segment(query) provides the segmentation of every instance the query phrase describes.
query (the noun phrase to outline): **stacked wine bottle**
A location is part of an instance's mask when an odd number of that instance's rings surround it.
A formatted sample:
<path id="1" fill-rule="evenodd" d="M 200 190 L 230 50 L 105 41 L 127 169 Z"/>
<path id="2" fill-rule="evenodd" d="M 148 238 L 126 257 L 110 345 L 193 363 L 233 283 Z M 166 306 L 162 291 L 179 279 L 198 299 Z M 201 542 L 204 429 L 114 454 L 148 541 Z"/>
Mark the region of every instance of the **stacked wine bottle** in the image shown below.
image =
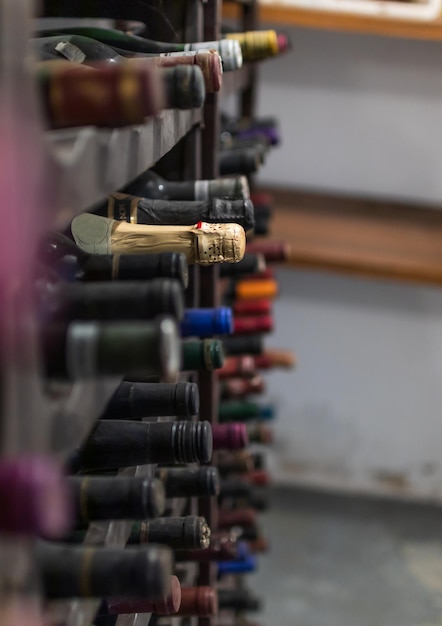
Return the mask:
<path id="1" fill-rule="evenodd" d="M 37 315 L 39 364 L 48 394 L 55 398 L 68 390 L 89 390 L 98 381 L 106 381 L 106 396 L 101 398 L 99 414 L 88 420 L 83 440 L 65 448 L 62 480 L 46 467 L 26 473 L 26 465 L 1 468 L 0 487 L 8 513 L 3 515 L 1 530 L 34 534 L 32 550 L 47 623 L 105 626 L 123 624 L 168 626 L 174 624 L 244 624 L 248 612 L 260 609 L 261 602 L 243 577 L 256 569 L 258 555 L 269 547 L 257 515 L 268 507 L 265 489 L 269 481 L 263 446 L 271 443 L 275 408 L 255 399 L 266 390 L 262 371 L 275 367 L 294 367 L 292 354 L 264 348 L 264 336 L 273 330 L 272 302 L 278 291 L 272 265 L 288 259 L 287 246 L 268 240 L 272 210 L 270 197 L 250 193 L 251 179 L 279 138 L 275 119 L 223 119 L 217 149 L 222 177 L 199 180 L 172 180 L 159 174 L 161 162 L 89 206 L 57 231 L 47 227 L 38 242 L 33 271 L 32 301 Z M 55 23 L 42 19 L 36 21 L 30 47 L 37 62 L 32 76 L 37 86 L 47 130 L 93 126 L 113 128 L 141 123 L 165 108 L 203 108 L 206 94 L 220 91 L 223 73 L 286 51 L 288 39 L 274 31 L 230 33 L 223 39 L 193 44 L 170 44 L 149 39 L 138 23 L 125 22 L 126 28 L 104 28 L 91 22 Z M 55 2 L 42 2 L 44 16 L 140 19 L 139 11 L 122 2 Z M 217 266 L 220 270 L 204 277 L 215 280 L 221 306 L 202 306 L 203 270 Z M 54 440 L 70 442 L 69 407 L 57 417 Z M 13 498 L 6 484 L 13 479 L 17 487 Z"/>

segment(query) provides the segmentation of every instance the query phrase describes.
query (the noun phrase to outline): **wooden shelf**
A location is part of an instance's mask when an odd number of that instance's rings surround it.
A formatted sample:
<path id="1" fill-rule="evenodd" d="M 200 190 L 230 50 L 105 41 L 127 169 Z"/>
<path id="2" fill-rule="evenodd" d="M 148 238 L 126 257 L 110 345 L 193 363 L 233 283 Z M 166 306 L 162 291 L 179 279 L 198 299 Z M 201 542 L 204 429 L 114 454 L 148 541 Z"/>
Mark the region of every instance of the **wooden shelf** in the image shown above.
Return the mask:
<path id="1" fill-rule="evenodd" d="M 271 228 L 271 238 L 285 240 L 292 245 L 291 264 L 295 267 L 335 271 L 388 279 L 442 285 L 442 211 L 422 206 L 366 200 L 302 192 L 265 189 L 275 198 L 275 214 Z"/>
<path id="2" fill-rule="evenodd" d="M 394 37 L 428 40 L 442 40 L 442 20 L 440 16 L 433 20 L 413 20 L 382 16 L 377 17 L 373 16 L 332 11 L 279 4 L 259 4 L 259 19 L 262 24 L 269 23 L 285 27 L 292 26 L 348 32 Z M 240 7 L 232 3 L 223 5 L 223 17 L 227 19 L 235 18 L 238 14 Z"/>

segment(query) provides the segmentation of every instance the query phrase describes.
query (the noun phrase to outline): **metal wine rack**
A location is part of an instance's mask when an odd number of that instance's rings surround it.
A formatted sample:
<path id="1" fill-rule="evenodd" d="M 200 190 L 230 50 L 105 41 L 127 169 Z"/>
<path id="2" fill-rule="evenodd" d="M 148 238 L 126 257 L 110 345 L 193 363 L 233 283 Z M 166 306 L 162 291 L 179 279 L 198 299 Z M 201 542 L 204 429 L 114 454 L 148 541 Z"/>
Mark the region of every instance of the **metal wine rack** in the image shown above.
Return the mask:
<path id="1" fill-rule="evenodd" d="M 0 286 L 2 312 L 0 319 L 1 422 L 0 459 L 25 454 L 48 454 L 61 463 L 84 441 L 121 379 L 116 377 L 81 383 L 48 385 L 43 376 L 37 340 L 36 312 L 32 300 L 32 273 L 36 244 L 42 233 L 65 228 L 73 217 L 154 165 L 165 168 L 183 179 L 215 177 L 218 173 L 217 150 L 219 131 L 219 94 L 208 94 L 203 110 L 167 111 L 142 125 L 106 131 L 91 127 L 65 131 L 46 131 L 32 72 L 33 59 L 25 53 L 39 3 L 32 0 L 0 0 L 0 176 L 2 231 Z M 20 600 L 23 590 L 38 599 L 38 579 L 33 577 L 32 541 L 0 535 L 0 593 L 3 599 L 11 595 Z M 221 0 L 189 0 L 179 23 L 174 23 L 176 30 L 186 41 L 215 40 L 220 34 Z M 91 626 L 99 601 L 76 599 L 71 601 L 52 602 L 42 610 L 50 626 Z M 193 268 L 186 301 L 193 306 L 215 306 L 219 304 L 218 268 Z M 125 546 L 131 527 L 130 522 L 90 523 L 84 543 Z M 199 372 L 181 379 L 199 380 L 201 419 L 217 420 L 218 383 L 216 373 Z M 223 94 L 241 93 L 243 111 L 250 114 L 253 104 L 254 68 L 244 67 L 239 71 L 224 75 Z M 178 564 L 179 575 L 186 584 L 216 584 L 215 567 L 208 565 Z M 212 528 L 216 528 L 217 509 L 213 499 L 199 501 L 194 497 L 186 505 L 191 513 L 204 515 Z M 116 626 L 148 626 L 151 614 L 119 615 Z M 167 621 L 174 626 L 185 622 L 186 626 L 212 626 L 214 619 L 174 617 Z M 242 4 L 243 19 L 239 28 L 255 26 L 256 12 L 253 3 Z M 121 470 L 126 475 L 152 475 L 154 465 Z M 177 499 L 171 503 L 171 511 L 177 516 L 185 505 Z M 174 22 L 173 11 L 166 7 L 168 21 Z"/>

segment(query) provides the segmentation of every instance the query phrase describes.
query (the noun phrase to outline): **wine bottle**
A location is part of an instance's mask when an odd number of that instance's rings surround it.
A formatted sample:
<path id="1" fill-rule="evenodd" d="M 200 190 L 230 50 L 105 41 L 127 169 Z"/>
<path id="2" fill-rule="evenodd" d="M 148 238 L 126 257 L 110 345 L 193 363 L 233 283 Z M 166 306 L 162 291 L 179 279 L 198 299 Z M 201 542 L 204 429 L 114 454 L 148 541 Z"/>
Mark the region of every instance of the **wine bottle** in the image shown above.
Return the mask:
<path id="1" fill-rule="evenodd" d="M 3 457 L 0 461 L 0 499 L 2 503 L 0 510 L 0 531 L 6 535 L 34 535 L 39 534 L 54 538 L 60 537 L 67 532 L 71 523 L 71 511 L 69 493 L 61 467 L 53 458 L 29 453 L 25 455 L 19 455 L 9 458 Z"/>
<path id="2" fill-rule="evenodd" d="M 168 498 L 206 497 L 211 497 L 219 494 L 220 479 L 217 467 L 180 468 L 160 467 L 155 472 L 155 477 L 159 479 L 162 483 L 166 494 Z"/>
<path id="3" fill-rule="evenodd" d="M 97 613 L 98 616 L 143 613 L 153 613 L 157 615 L 171 615 L 176 614 L 180 607 L 181 603 L 181 585 L 177 576 L 172 575 L 168 586 L 170 591 L 162 597 L 151 600 L 144 598 L 127 598 L 115 597 L 109 598 L 103 601 Z"/>
<path id="4" fill-rule="evenodd" d="M 117 419 L 138 420 L 145 417 L 166 416 L 188 417 L 197 415 L 199 411 L 199 391 L 196 383 L 137 383 L 123 381 L 113 395 L 101 416 L 104 419 Z"/>
<path id="5" fill-rule="evenodd" d="M 251 554 L 245 558 L 229 561 L 220 562 L 217 564 L 218 576 L 220 578 L 224 576 L 238 575 L 255 572 L 257 568 L 257 559 L 255 555 Z"/>
<path id="6" fill-rule="evenodd" d="M 145 477 L 105 476 L 87 476 L 83 477 L 71 476 L 67 479 L 73 502 L 74 518 L 79 526 L 98 520 L 143 519 L 157 517 L 163 513 L 165 508 L 165 491 L 160 480 Z"/>
<path id="7" fill-rule="evenodd" d="M 205 339 L 203 340 L 186 340 L 181 343 L 182 370 L 187 371 L 196 370 L 211 371 L 223 367 L 224 357 L 223 345 L 219 339 Z"/>
<path id="8" fill-rule="evenodd" d="M 67 325 L 45 325 L 40 330 L 40 341 L 44 360 L 43 365 L 47 377 L 62 380 L 79 380 L 102 376 L 138 374 L 157 376 L 171 382 L 175 380 L 180 367 L 180 347 L 176 322 L 170 318 L 160 318 L 150 322 L 110 322 L 106 323 L 92 322 L 73 322 Z"/>
<path id="9" fill-rule="evenodd" d="M 166 102 L 166 86 L 161 80 L 161 73 L 154 72 L 154 68 L 169 68 L 177 66 L 197 66 L 202 71 L 204 88 L 207 93 L 219 91 L 222 80 L 222 67 L 220 55 L 214 50 L 199 50 L 195 51 L 146 55 L 136 59 L 128 59 L 118 53 L 115 49 L 90 38 L 77 35 L 62 35 L 31 40 L 31 45 L 35 53 L 41 61 L 65 60 L 77 64 L 83 64 L 96 69 L 98 64 L 114 66 L 122 66 L 119 71 L 124 75 L 136 68 L 142 73 L 153 72 L 157 77 L 154 91 L 148 90 L 151 94 L 161 95 L 164 102 Z M 51 63 L 47 65 L 43 63 L 40 68 L 46 67 L 48 71 L 58 73 L 61 67 Z M 183 84 L 185 91 L 184 98 L 189 99 L 188 93 L 190 85 Z M 165 73 L 165 80 L 174 81 L 173 74 Z M 188 76 L 199 75 L 199 70 L 193 70 Z M 165 88 L 161 92 L 158 88 L 158 84 Z M 177 75 L 186 75 L 185 70 Z M 201 76 L 197 81 L 201 86 Z M 198 85 L 197 92 L 202 93 Z"/>
<path id="10" fill-rule="evenodd" d="M 38 32 L 40 37 L 62 36 L 67 35 L 87 37 L 110 47 L 116 48 L 123 53 L 130 52 L 140 54 L 155 54 L 184 52 L 213 49 L 219 54 L 222 60 L 224 71 L 232 71 L 240 68 L 243 62 L 242 47 L 239 41 L 231 37 L 215 41 L 188 43 L 176 43 L 156 41 L 114 29 L 85 26 L 77 26 L 73 27 L 64 27 L 60 29 L 45 29 Z"/>
<path id="11" fill-rule="evenodd" d="M 252 454 L 246 450 L 232 454 L 222 454 L 217 461 L 217 465 L 220 475 L 227 476 L 234 474 L 245 474 L 254 470 L 254 460 Z"/>
<path id="12" fill-rule="evenodd" d="M 221 122 L 222 132 L 228 132 L 233 135 L 240 137 L 249 138 L 265 135 L 270 145 L 275 146 L 281 142 L 281 138 L 278 120 L 274 117 L 252 118 L 247 118 L 237 119 L 230 117 L 223 113 L 221 117 Z"/>
<path id="13" fill-rule="evenodd" d="M 274 299 L 278 292 L 278 286 L 276 281 L 272 279 L 267 280 L 255 279 L 248 278 L 250 279 L 242 279 L 237 281 L 231 285 L 231 290 L 226 293 L 227 298 L 232 298 L 238 300 L 253 300 L 266 298 L 267 299 Z"/>
<path id="14" fill-rule="evenodd" d="M 214 450 L 238 450 L 246 448 L 249 442 L 246 425 L 243 423 L 231 423 L 227 424 L 213 424 L 212 426 L 213 446 Z"/>
<path id="15" fill-rule="evenodd" d="M 218 527 L 221 529 L 226 529 L 238 526 L 239 527 L 245 527 L 254 526 L 257 521 L 257 516 L 256 511 L 252 508 L 241 508 L 234 510 L 220 509 L 218 517 Z"/>
<path id="16" fill-rule="evenodd" d="M 170 517 L 158 518 L 154 520 L 139 522 L 134 525 L 128 540 L 128 544 L 136 544 L 157 543 L 166 545 L 176 550 L 185 549 L 183 550 L 203 549 L 208 548 L 210 541 L 210 529 L 204 517 L 192 516 L 185 517 Z"/>
<path id="17" fill-rule="evenodd" d="M 219 151 L 219 171 L 222 176 L 235 175 L 245 175 L 247 176 L 258 171 L 262 163 L 260 154 L 253 148 L 245 148 L 240 150 L 226 149 Z"/>
<path id="18" fill-rule="evenodd" d="M 154 279 L 150 281 L 70 283 L 59 281 L 52 283 L 44 277 L 36 280 L 36 290 L 39 301 L 39 308 L 44 319 L 49 320 L 98 320 L 103 321 L 130 320 L 149 320 L 162 315 L 170 315 L 179 320 L 184 316 L 184 298 L 182 288 L 178 281 L 171 279 Z"/>
<path id="19" fill-rule="evenodd" d="M 244 62 L 251 62 L 260 61 L 287 51 L 290 47 L 290 43 L 288 38 L 285 34 L 279 33 L 273 30 L 257 30 L 237 33 L 227 33 L 225 37 L 237 40 L 241 45 Z"/>
<path id="20" fill-rule="evenodd" d="M 287 369 L 291 369 L 296 366 L 296 356 L 292 351 L 282 350 L 266 349 L 262 354 L 253 356 L 256 369 L 266 370 L 278 367 Z"/>
<path id="21" fill-rule="evenodd" d="M 227 277 L 237 277 L 246 274 L 253 274 L 265 270 L 266 264 L 264 256 L 259 254 L 247 254 L 244 255 L 243 259 L 234 265 L 224 265 L 220 267 L 220 275 L 222 278 Z"/>
<path id="22" fill-rule="evenodd" d="M 223 337 L 222 340 L 224 351 L 229 355 L 254 355 L 261 354 L 264 349 L 263 340 L 261 336 L 257 335 L 252 335 L 248 336 L 243 336 Z M 236 312 L 236 302 L 233 306 L 233 311 Z"/>
<path id="23" fill-rule="evenodd" d="M 71 459 L 71 468 L 77 470 L 109 470 L 124 467 L 154 463 L 209 463 L 212 455 L 213 442 L 210 422 L 205 421 L 199 422 L 181 421 L 173 422 L 137 422 L 113 420 L 99 420 L 84 444 Z"/>
<path id="24" fill-rule="evenodd" d="M 260 253 L 265 257 L 267 264 L 272 263 L 279 263 L 288 261 L 290 259 L 291 251 L 290 245 L 285 242 L 281 242 L 270 240 L 260 240 L 260 241 L 249 243 L 247 245 L 247 253 Z"/>
<path id="25" fill-rule="evenodd" d="M 181 605 L 176 615 L 183 616 L 189 616 L 208 617 L 216 615 L 218 611 L 218 593 L 215 588 L 206 586 L 202 586 L 198 587 L 182 587 Z"/>
<path id="26" fill-rule="evenodd" d="M 248 424 L 246 425 L 248 436 L 250 442 L 264 444 L 268 444 L 272 443 L 273 439 L 273 434 L 272 430 L 265 425 L 261 423 L 255 423 L 253 424 Z"/>
<path id="27" fill-rule="evenodd" d="M 241 355 L 239 356 L 230 356 L 225 358 L 223 366 L 219 369 L 218 374 L 220 378 L 241 377 L 253 378 L 256 374 L 256 369 L 254 357 L 249 355 Z"/>
<path id="28" fill-rule="evenodd" d="M 230 479 L 222 479 L 220 486 L 220 494 L 219 494 L 221 498 L 232 497 L 238 497 L 249 498 L 253 492 L 254 488 L 247 480 L 235 478 Z"/>
<path id="29" fill-rule="evenodd" d="M 72 240 L 60 233 L 48 233 L 40 243 L 38 258 L 49 266 L 53 268 L 60 277 L 69 282 L 80 281 L 107 281 L 116 280 L 120 281 L 149 280 L 156 278 L 169 278 L 178 280 L 185 289 L 188 285 L 188 267 L 185 255 L 173 252 L 158 254 L 134 255 L 97 255 L 89 254 L 80 249 Z"/>
<path id="30" fill-rule="evenodd" d="M 233 331 L 235 335 L 255 335 L 261 333 L 268 333 L 272 332 L 274 327 L 273 316 L 269 315 L 253 315 L 247 316 L 243 316 L 235 317 L 233 321 Z"/>
<path id="31" fill-rule="evenodd" d="M 80 547 L 39 541 L 36 545 L 35 554 L 37 565 L 40 571 L 44 596 L 49 599 L 58 599 L 78 597 L 92 597 L 113 596 L 134 597 L 141 596 L 147 599 L 154 599 L 163 595 L 169 586 L 172 567 L 172 553 L 168 548 L 161 546 L 151 546 L 143 548 L 130 548 L 120 549 L 86 546 Z"/>
<path id="32" fill-rule="evenodd" d="M 201 222 L 193 226 L 156 226 L 134 225 L 90 214 L 81 214 L 74 218 L 71 224 L 73 238 L 79 247 L 88 252 L 97 254 L 130 253 L 143 254 L 147 252 L 182 252 L 186 257 L 188 262 L 204 265 L 221 262 L 237 262 L 244 256 L 245 246 L 245 230 L 237 224 L 209 224 Z"/>
<path id="33" fill-rule="evenodd" d="M 232 333 L 234 323 L 231 309 L 227 307 L 219 307 L 215 308 L 185 309 L 180 325 L 181 337 L 190 337 L 194 336 L 203 337 L 210 337 L 214 335 L 224 335 Z"/>
<path id="34" fill-rule="evenodd" d="M 221 386 L 221 398 L 226 399 L 243 399 L 252 394 L 260 394 L 264 393 L 266 388 L 264 379 L 259 375 L 250 379 L 234 378 L 226 379 Z"/>
<path id="35" fill-rule="evenodd" d="M 245 558 L 250 553 L 246 542 L 236 540 L 231 537 L 230 533 L 225 532 L 217 533 L 216 537 L 211 536 L 210 545 L 206 549 L 198 550 L 180 550 L 175 553 L 175 562 L 186 562 L 190 561 L 199 562 L 230 561 L 239 558 Z"/>
<path id="36" fill-rule="evenodd" d="M 143 123 L 145 119 L 156 115 L 164 108 L 192 108 L 203 105 L 205 94 L 204 81 L 199 68 L 176 69 L 172 72 L 158 71 L 150 65 L 131 64 L 119 65 L 108 65 L 92 68 L 67 62 L 56 61 L 39 64 L 37 74 L 38 83 L 47 124 L 54 129 L 93 125 L 103 127 L 117 127 Z M 97 99 L 98 91 L 102 96 Z"/>
<path id="37" fill-rule="evenodd" d="M 262 602 L 260 598 L 254 595 L 249 591 L 243 588 L 237 589 L 230 589 L 220 588 L 218 591 L 218 601 L 220 610 L 231 610 L 240 612 L 247 611 L 258 611 L 262 609 Z"/>
<path id="38" fill-rule="evenodd" d="M 92 209 L 93 213 L 117 220 L 129 222 L 133 224 L 160 225 L 192 225 L 199 222 L 214 223 L 234 223 L 239 224 L 246 230 L 252 229 L 254 225 L 253 205 L 250 200 L 230 200 L 217 198 L 209 201 L 172 201 L 139 197 L 116 192 L 109 196 L 105 203 Z"/>
<path id="39" fill-rule="evenodd" d="M 243 316 L 256 315 L 272 315 L 272 300 L 262 298 L 262 299 L 239 300 L 232 303 L 232 308 L 235 316 L 239 317 Z"/>
<path id="40" fill-rule="evenodd" d="M 275 408 L 271 405 L 264 405 L 248 401 L 226 401 L 220 403 L 218 411 L 218 417 L 221 422 L 234 421 L 246 421 L 255 419 L 266 420 L 274 419 L 275 415 Z"/>
<path id="41" fill-rule="evenodd" d="M 167 200 L 206 201 L 220 197 L 224 198 L 248 200 L 250 197 L 250 193 L 247 178 L 243 176 L 220 178 L 209 180 L 181 181 L 167 181 L 151 170 L 147 170 L 137 178 L 125 187 L 125 192 L 133 195 L 147 198 Z"/>

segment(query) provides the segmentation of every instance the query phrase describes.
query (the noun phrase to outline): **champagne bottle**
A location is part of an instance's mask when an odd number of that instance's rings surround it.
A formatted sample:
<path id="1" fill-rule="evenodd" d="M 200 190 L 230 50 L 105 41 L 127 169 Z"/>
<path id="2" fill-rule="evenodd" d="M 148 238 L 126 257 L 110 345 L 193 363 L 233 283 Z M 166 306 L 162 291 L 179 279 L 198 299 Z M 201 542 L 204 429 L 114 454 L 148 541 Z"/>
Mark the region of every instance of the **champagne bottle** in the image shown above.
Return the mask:
<path id="1" fill-rule="evenodd" d="M 244 423 L 230 423 L 228 424 L 213 424 L 212 426 L 213 444 L 214 450 L 238 450 L 246 448 L 249 442 L 249 439 L 246 426 Z"/>
<path id="2" fill-rule="evenodd" d="M 203 549 L 208 548 L 210 541 L 210 529 L 204 517 L 192 516 L 185 517 L 166 517 L 153 520 L 139 522 L 134 525 L 128 541 L 129 544 L 136 544 L 157 543 L 166 545 L 176 550 L 185 549 L 183 550 Z"/>
<path id="3" fill-rule="evenodd" d="M 142 519 L 156 517 L 162 514 L 165 508 L 165 491 L 160 480 L 145 477 L 105 476 L 87 476 L 83 477 L 71 476 L 66 479 L 71 492 L 74 511 L 74 518 L 80 526 L 96 520 Z"/>
<path id="4" fill-rule="evenodd" d="M 110 218 L 135 224 L 158 225 L 191 225 L 198 222 L 217 223 L 233 223 L 240 224 L 246 231 L 254 228 L 254 220 L 253 205 L 250 200 L 230 200 L 217 198 L 209 201 L 172 201 L 157 199 L 144 198 L 116 192 L 109 196 L 108 201 L 93 209 L 93 213 Z"/>
<path id="5" fill-rule="evenodd" d="M 96 69 L 97 64 L 116 66 L 121 66 L 120 71 L 124 75 L 138 67 L 139 72 L 152 72 L 156 68 L 169 68 L 177 66 L 196 66 L 201 70 L 203 77 L 202 83 L 198 69 L 190 70 L 181 70 L 177 73 L 165 73 L 165 81 L 174 81 L 176 76 L 180 77 L 184 76 L 193 77 L 198 75 L 196 93 L 202 94 L 200 87 L 203 83 L 205 91 L 209 93 L 219 91 L 222 80 L 222 67 L 220 55 L 214 50 L 200 50 L 188 52 L 166 53 L 159 55 L 144 55 L 136 59 L 127 59 L 112 48 L 93 39 L 77 35 L 62 35 L 31 40 L 31 45 L 35 53 L 41 61 L 65 60 L 77 64 L 83 64 Z M 163 101 L 167 103 L 166 94 L 170 91 L 161 80 L 161 73 L 156 72 L 157 81 L 164 88 L 160 93 L 157 83 L 155 91 L 149 90 L 153 94 L 161 94 Z M 184 100 L 189 100 L 190 81 L 186 86 L 185 81 L 181 83 L 185 91 L 183 95 Z M 51 73 L 60 71 L 60 67 L 52 63 L 47 66 Z M 165 104 L 162 108 L 171 108 Z"/>
<path id="6" fill-rule="evenodd" d="M 210 422 L 192 422 L 188 421 L 166 422 L 137 422 L 113 420 L 99 420 L 86 441 L 76 454 L 71 459 L 71 468 L 77 470 L 110 470 L 123 467 L 128 467 L 153 463 L 207 463 L 211 460 L 213 444 Z"/>
<path id="7" fill-rule="evenodd" d="M 193 370 L 211 371 L 223 367 L 224 357 L 224 353 L 221 341 L 217 339 L 206 339 L 202 340 L 184 340 L 181 344 L 182 369 L 186 371 Z"/>
<path id="8" fill-rule="evenodd" d="M 252 355 L 261 354 L 264 349 L 263 340 L 261 336 L 257 335 L 252 335 L 248 336 L 243 336 L 223 337 L 222 340 L 224 351 L 229 355 Z M 236 309 L 234 303 L 233 309 L 234 313 Z"/>
<path id="9" fill-rule="evenodd" d="M 225 265 L 220 267 L 220 277 L 237 277 L 246 274 L 254 274 L 262 271 L 266 269 L 266 264 L 264 256 L 259 254 L 252 254 L 248 253 L 244 255 L 243 259 L 236 264 L 229 266 Z"/>
<path id="10" fill-rule="evenodd" d="M 119 50 L 123 53 L 151 54 L 174 53 L 213 49 L 219 54 L 222 60 L 224 71 L 232 71 L 240 68 L 243 62 L 242 47 L 239 41 L 231 37 L 215 41 L 188 43 L 176 43 L 156 41 L 128 33 L 115 29 L 86 26 L 76 26 L 74 27 L 64 27 L 60 29 L 50 29 L 40 30 L 38 34 L 42 37 L 61 36 L 70 35 L 74 37 L 80 36 L 88 38 Z"/>
<path id="11" fill-rule="evenodd" d="M 220 481 L 217 467 L 180 468 L 160 467 L 155 472 L 155 477 L 159 479 L 164 486 L 164 490 L 168 498 L 207 497 L 211 497 L 219 494 Z"/>
<path id="12" fill-rule="evenodd" d="M 54 284 L 47 280 L 37 279 L 36 284 L 36 289 L 39 299 L 39 307 L 44 318 L 52 320 L 98 320 L 103 321 L 130 320 L 148 320 L 163 315 L 171 315 L 179 320 L 183 317 L 184 309 L 184 300 L 182 288 L 178 281 L 170 279 L 154 279 L 150 281 L 76 283 L 70 284 L 59 281 Z"/>
<path id="13" fill-rule="evenodd" d="M 92 68 L 68 62 L 53 62 L 39 64 L 37 75 L 46 121 L 51 128 L 56 129 L 92 125 L 103 127 L 117 127 L 144 123 L 145 119 L 156 115 L 164 108 L 191 108 L 203 105 L 205 94 L 204 81 L 199 68 L 176 68 L 172 71 L 157 71 L 149 64 L 106 65 Z"/>
<path id="14" fill-rule="evenodd" d="M 194 336 L 203 337 L 210 337 L 214 335 L 222 335 L 231 334 L 233 330 L 233 321 L 232 310 L 227 307 L 219 307 L 215 308 L 185 309 L 180 325 L 181 337 L 190 337 Z"/>
<path id="15" fill-rule="evenodd" d="M 200 201 L 206 201 L 220 197 L 224 198 L 248 200 L 250 197 L 250 193 L 247 178 L 243 176 L 220 178 L 209 180 L 181 181 L 170 181 L 166 180 L 151 170 L 147 170 L 136 179 L 130 183 L 125 188 L 125 192 L 133 195 L 147 198 L 167 200 Z"/>
<path id="16" fill-rule="evenodd" d="M 180 607 L 181 603 L 181 585 L 177 576 L 171 575 L 169 585 L 169 592 L 162 597 L 151 600 L 144 598 L 129 598 L 115 597 L 109 598 L 103 601 L 97 613 L 98 616 L 143 613 L 153 613 L 157 615 L 171 615 L 176 614 Z"/>
<path id="17" fill-rule="evenodd" d="M 40 339 L 45 373 L 49 378 L 72 381 L 103 376 L 138 374 L 157 376 L 171 382 L 175 380 L 180 367 L 180 348 L 176 322 L 170 318 L 160 318 L 150 322 L 110 322 L 106 323 L 92 322 L 72 322 L 67 325 L 46 325 L 40 329 Z"/>
<path id="18" fill-rule="evenodd" d="M 120 549 L 86 546 L 81 547 L 38 541 L 36 547 L 35 554 L 37 565 L 40 571 L 44 595 L 49 599 L 58 599 L 78 597 L 91 597 L 114 596 L 133 597 L 142 596 L 149 600 L 162 596 L 169 585 L 172 567 L 172 552 L 163 546 L 151 546 L 143 548 L 130 548 Z"/>
<path id="19" fill-rule="evenodd" d="M 177 615 L 184 616 L 189 616 L 208 617 L 216 615 L 218 612 L 218 593 L 215 588 L 206 586 L 202 586 L 198 587 L 182 587 L 182 593 L 180 609 L 178 610 Z"/>
<path id="20" fill-rule="evenodd" d="M 257 419 L 264 420 L 269 420 L 275 418 L 275 408 L 271 405 L 264 405 L 248 401 L 226 401 L 219 404 L 218 417 L 221 422 L 232 421 L 245 421 Z"/>
<path id="21" fill-rule="evenodd" d="M 237 262 L 244 256 L 245 246 L 245 230 L 237 224 L 209 224 L 201 222 L 193 226 L 156 226 L 134 225 L 90 214 L 81 214 L 72 221 L 71 226 L 73 237 L 78 246 L 88 252 L 99 254 L 130 253 L 143 254 L 147 252 L 182 252 L 186 257 L 188 262 L 204 265 L 221 262 Z"/>
<path id="22" fill-rule="evenodd" d="M 120 281 L 149 280 L 156 278 L 169 278 L 178 280 L 185 289 L 188 285 L 188 268 L 186 259 L 184 255 L 174 252 L 158 254 L 134 255 L 99 255 L 89 254 L 80 249 L 72 240 L 60 233 L 48 233 L 41 242 L 39 250 L 39 259 L 54 269 L 61 278 L 70 282 L 79 281 L 107 281 L 116 280 Z"/>
<path id="23" fill-rule="evenodd" d="M 199 391 L 196 383 L 136 383 L 123 381 L 109 401 L 101 417 L 105 419 L 117 419 L 138 420 L 145 417 L 167 416 L 188 417 L 197 415 L 199 411 Z"/>
<path id="24" fill-rule="evenodd" d="M 243 588 L 237 589 L 228 589 L 220 588 L 218 591 L 218 601 L 220 610 L 231 610 L 240 612 L 247 611 L 258 611 L 262 609 L 262 602 L 260 598 L 254 595 L 248 590 Z"/>

